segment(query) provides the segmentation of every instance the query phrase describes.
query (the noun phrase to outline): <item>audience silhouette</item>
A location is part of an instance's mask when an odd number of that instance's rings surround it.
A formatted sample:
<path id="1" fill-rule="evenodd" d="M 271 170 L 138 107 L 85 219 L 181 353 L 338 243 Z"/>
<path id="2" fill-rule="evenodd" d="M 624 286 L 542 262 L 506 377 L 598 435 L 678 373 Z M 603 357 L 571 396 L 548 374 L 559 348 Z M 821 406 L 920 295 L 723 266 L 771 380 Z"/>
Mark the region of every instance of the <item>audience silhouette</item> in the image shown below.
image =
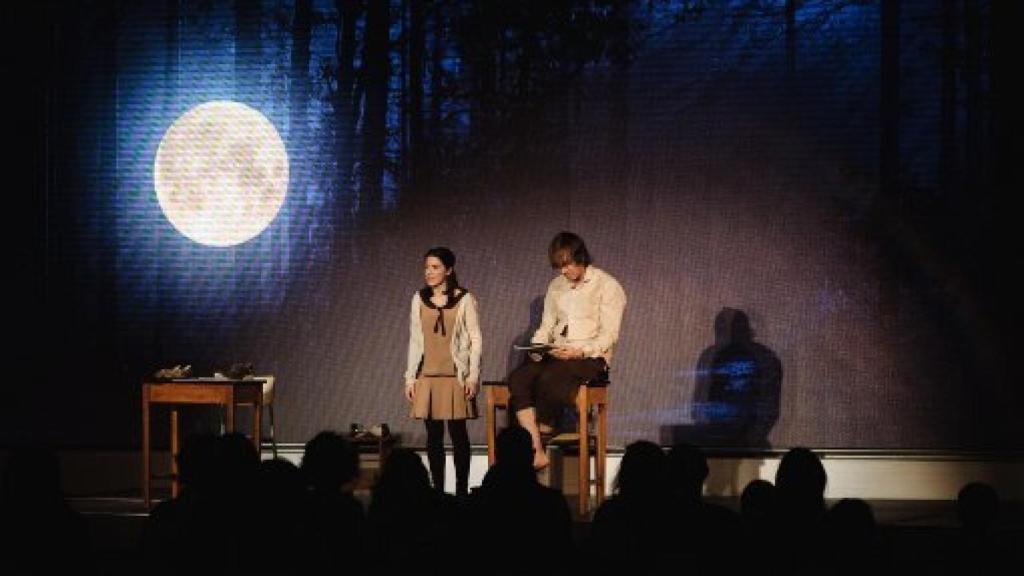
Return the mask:
<path id="1" fill-rule="evenodd" d="M 307 486 L 303 523 L 304 541 L 301 563 L 306 573 L 358 573 L 361 569 L 364 555 L 360 553 L 363 544 L 365 519 L 363 507 L 353 496 L 352 491 L 359 474 L 358 452 L 344 437 L 334 431 L 323 431 L 306 443 L 301 465 Z"/>
<path id="2" fill-rule="evenodd" d="M 239 434 L 194 436 L 186 439 L 179 457 L 181 489 L 177 497 L 160 503 L 147 518 L 140 547 L 143 572 L 161 574 L 212 572 L 239 574 L 458 574 L 482 570 L 496 574 L 564 574 L 580 572 L 678 573 L 861 574 L 885 573 L 901 566 L 951 574 L 992 574 L 1020 560 L 1019 533 L 1000 524 L 1001 501 L 992 486 L 974 481 L 964 486 L 956 499 L 957 529 L 927 531 L 932 554 L 914 562 L 907 559 L 917 551 L 906 535 L 897 544 L 890 526 L 882 531 L 868 502 L 851 497 L 826 507 L 827 473 L 814 451 L 793 447 L 781 459 L 774 483 L 759 479 L 749 482 L 739 500 L 740 514 L 707 500 L 703 494 L 710 467 L 700 447 L 677 443 L 667 452 L 649 441 L 636 441 L 625 448 L 612 496 L 595 513 L 589 532 L 579 531 L 579 555 L 566 496 L 537 482 L 529 433 L 513 426 L 497 436 L 497 461 L 471 496 L 461 499 L 433 491 L 423 459 L 415 452 L 398 447 L 384 462 L 366 513 L 352 492 L 360 471 L 355 448 L 337 432 L 321 432 L 306 444 L 300 468 L 285 460 L 260 461 L 252 442 Z M 97 573 L 87 522 L 69 506 L 62 492 L 58 462 L 52 450 L 25 446 L 8 452 L 0 498 L 3 573 Z"/>
<path id="3" fill-rule="evenodd" d="M 496 440 L 496 462 L 486 474 L 480 488 L 470 498 L 469 524 L 474 534 L 480 534 L 495 546 L 465 546 L 467 550 L 473 550 L 473 566 L 486 566 L 486 572 L 494 574 L 564 574 L 570 572 L 575 555 L 571 529 L 571 518 L 566 499 L 559 491 L 543 486 L 538 482 L 533 466 L 533 448 L 530 433 L 519 427 L 510 427 L 501 431 Z"/>
<path id="4" fill-rule="evenodd" d="M 430 573 L 437 568 L 440 561 L 439 551 L 467 546 L 466 534 L 458 531 L 460 515 L 454 498 L 446 494 L 440 494 L 433 488 L 422 459 L 413 451 L 399 448 L 392 451 L 388 457 L 373 491 L 367 519 L 368 528 L 366 554 L 376 562 L 373 571 L 386 574 L 417 574 Z"/>
<path id="5" fill-rule="evenodd" d="M 592 568 L 602 572 L 628 564 L 638 573 L 646 573 L 656 569 L 665 561 L 664 555 L 672 543 L 669 528 L 674 515 L 671 508 L 666 456 L 660 447 L 648 441 L 637 441 L 626 447 L 615 482 L 615 493 L 595 513 L 589 541 L 587 558 L 593 563 Z"/>
<path id="6" fill-rule="evenodd" d="M 1007 566 L 1015 565 L 1011 560 L 1015 545 L 1019 546 L 1020 542 L 1001 541 L 995 532 L 995 524 L 998 518 L 1000 505 L 998 495 L 994 488 L 982 482 L 970 482 L 959 491 L 956 504 L 959 528 L 954 544 L 950 550 L 954 557 L 946 565 L 947 570 L 954 574 L 993 574 L 1005 572 Z"/>
<path id="7" fill-rule="evenodd" d="M 6 573 L 21 574 L 52 574 L 75 573 L 90 574 L 96 572 L 91 557 L 88 530 L 81 516 L 69 507 L 62 491 L 59 464 L 55 454 L 51 449 L 39 446 L 20 446 L 10 451 L 3 476 L 0 497 L 0 564 Z"/>
<path id="8" fill-rule="evenodd" d="M 827 480 L 827 474 L 817 455 L 807 448 L 797 447 L 789 450 L 782 458 L 776 473 L 774 505 L 769 523 L 768 532 L 761 541 L 774 551 L 773 574 L 813 574 L 821 571 L 824 562 L 822 549 L 823 541 L 821 526 L 826 507 L 824 497 Z"/>

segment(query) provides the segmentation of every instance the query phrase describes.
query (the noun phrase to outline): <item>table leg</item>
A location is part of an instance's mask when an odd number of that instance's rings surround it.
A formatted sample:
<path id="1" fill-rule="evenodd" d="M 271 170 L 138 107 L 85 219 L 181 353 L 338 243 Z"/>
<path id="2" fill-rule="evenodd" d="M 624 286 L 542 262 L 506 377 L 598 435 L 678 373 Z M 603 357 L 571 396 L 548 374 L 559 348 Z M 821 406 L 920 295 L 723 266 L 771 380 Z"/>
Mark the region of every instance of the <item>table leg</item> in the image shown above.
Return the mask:
<path id="1" fill-rule="evenodd" d="M 171 494 L 172 498 L 177 498 L 179 491 L 179 477 L 178 456 L 180 451 L 179 438 L 179 414 L 176 407 L 172 407 L 170 415 L 171 419 L 171 436 L 170 440 L 171 448 L 171 463 L 170 467 L 171 475 Z"/>
<path id="2" fill-rule="evenodd" d="M 142 488 L 144 503 L 147 510 L 151 507 L 151 495 L 150 442 L 150 404 L 149 400 L 150 392 L 150 386 L 144 385 L 142 391 Z"/>
<path id="3" fill-rule="evenodd" d="M 234 432 L 235 403 L 234 398 L 233 391 L 229 389 L 227 392 L 227 396 L 225 405 L 226 417 L 226 433 L 230 433 Z"/>
<path id="4" fill-rule="evenodd" d="M 261 453 L 261 422 L 263 407 L 261 400 L 258 398 L 254 401 L 253 408 L 254 406 L 253 425 L 253 443 L 259 456 Z"/>

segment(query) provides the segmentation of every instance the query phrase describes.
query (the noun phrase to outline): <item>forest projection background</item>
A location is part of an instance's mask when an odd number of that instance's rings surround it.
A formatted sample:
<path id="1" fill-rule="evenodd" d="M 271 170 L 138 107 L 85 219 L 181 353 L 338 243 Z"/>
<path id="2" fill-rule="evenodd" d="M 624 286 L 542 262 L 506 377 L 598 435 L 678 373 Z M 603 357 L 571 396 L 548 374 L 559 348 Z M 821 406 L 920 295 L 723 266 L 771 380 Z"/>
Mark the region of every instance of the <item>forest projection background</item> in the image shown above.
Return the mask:
<path id="1" fill-rule="evenodd" d="M 484 380 L 501 379 L 521 359 L 511 350 L 539 321 L 539 301 L 551 276 L 545 245 L 557 231 L 572 230 L 586 239 L 598 265 L 619 278 L 630 298 L 612 377 L 611 441 L 693 439 L 721 445 L 901 448 L 1024 447 L 1017 409 L 1024 399 L 1008 362 L 1018 284 L 1000 275 L 1021 258 L 1009 249 L 1010 102 L 1004 47 L 1018 42 L 998 2 L 961 1 L 445 1 L 169 0 L 162 2 L 55 3 L 22 10 L 19 52 L 28 99 L 28 215 L 12 225 L 21 239 L 15 321 L 25 329 L 16 353 L 28 380 L 1 428 L 5 442 L 35 436 L 70 445 L 130 445 L 139 441 L 139 381 L 158 368 L 187 362 L 203 374 L 237 361 L 278 376 L 277 433 L 283 441 L 304 442 L 321 429 L 386 422 L 414 445 L 424 440 L 401 395 L 411 293 L 421 285 L 421 254 L 443 244 L 457 252 L 459 277 L 482 304 Z M 164 215 L 155 190 L 154 162 L 165 131 L 187 111 L 210 101 L 238 101 L 266 116 L 287 152 L 287 193 L 268 227 L 237 246 L 207 246 L 184 236 Z M 473 441 L 483 440 L 483 423 L 474 423 Z"/>

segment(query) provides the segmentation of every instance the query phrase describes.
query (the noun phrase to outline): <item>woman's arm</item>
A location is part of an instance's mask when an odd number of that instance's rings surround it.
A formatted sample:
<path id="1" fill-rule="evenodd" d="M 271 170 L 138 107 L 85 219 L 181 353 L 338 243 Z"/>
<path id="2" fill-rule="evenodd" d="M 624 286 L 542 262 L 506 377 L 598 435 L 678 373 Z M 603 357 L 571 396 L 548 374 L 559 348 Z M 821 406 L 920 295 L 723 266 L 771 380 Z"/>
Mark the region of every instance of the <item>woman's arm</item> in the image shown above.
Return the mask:
<path id="1" fill-rule="evenodd" d="M 470 382 L 478 383 L 480 378 L 481 368 L 482 346 L 483 348 L 482 334 L 480 329 L 478 304 L 473 294 L 469 293 L 464 298 L 466 328 L 470 343 L 469 372 L 466 379 Z"/>
<path id="2" fill-rule="evenodd" d="M 406 386 L 415 383 L 420 364 L 421 364 L 423 353 L 423 337 L 419 311 L 419 297 L 418 293 L 414 293 L 412 300 L 409 321 L 409 337 L 407 363 L 407 367 L 404 376 Z"/>

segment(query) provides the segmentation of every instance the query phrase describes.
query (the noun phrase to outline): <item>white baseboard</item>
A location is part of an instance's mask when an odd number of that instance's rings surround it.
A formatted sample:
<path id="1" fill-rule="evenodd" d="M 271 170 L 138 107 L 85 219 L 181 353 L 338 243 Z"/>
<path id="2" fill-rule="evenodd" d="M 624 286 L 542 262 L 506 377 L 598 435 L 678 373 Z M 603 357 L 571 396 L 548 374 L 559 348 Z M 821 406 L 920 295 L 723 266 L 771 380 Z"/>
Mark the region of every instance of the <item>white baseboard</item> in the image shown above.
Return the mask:
<path id="1" fill-rule="evenodd" d="M 980 481 L 992 485 L 1004 500 L 1024 501 L 1024 454 L 978 454 L 933 451 L 921 452 L 865 451 L 818 451 L 828 476 L 827 499 L 858 498 L 869 500 L 955 500 L 960 489 L 969 482 Z M 765 454 L 725 455 L 709 454 L 709 476 L 705 485 L 705 495 L 715 497 L 738 497 L 749 482 L 755 479 L 773 481 L 783 452 L 773 452 Z M 559 486 L 568 494 L 576 494 L 576 458 L 569 454 L 561 464 L 552 467 L 561 471 L 561 479 L 541 477 L 546 484 Z M 486 447 L 475 447 L 471 461 L 470 486 L 479 485 L 488 469 Z M 606 493 L 611 494 L 622 457 L 622 451 L 609 451 L 607 459 Z M 450 451 L 447 455 L 446 491 L 454 492 L 454 466 Z M 280 455 L 297 463 L 301 460 L 301 451 L 285 450 Z M 425 453 L 420 453 L 426 463 Z"/>
<path id="2" fill-rule="evenodd" d="M 919 452 L 818 450 L 828 475 L 827 499 L 853 497 L 871 500 L 955 500 L 959 489 L 968 482 L 981 481 L 992 485 L 1003 500 L 1024 501 L 1024 453 L 970 453 L 933 451 Z M 119 450 L 65 450 L 60 455 L 65 492 L 70 495 L 132 494 L 139 492 L 141 477 L 141 461 L 137 451 Z M 773 481 L 782 453 L 778 451 L 758 453 L 717 453 L 709 451 L 710 474 L 706 483 L 706 495 L 716 497 L 737 497 L 751 480 L 760 478 Z M 562 470 L 561 478 L 541 477 L 552 485 L 560 486 L 568 493 L 575 493 L 575 458 L 567 455 L 560 465 L 556 464 L 551 470 Z M 479 485 L 488 469 L 486 447 L 475 446 L 471 461 L 470 486 Z M 608 453 L 606 488 L 609 495 L 622 458 L 621 449 Z M 302 445 L 288 445 L 280 447 L 279 456 L 297 464 L 301 461 Z M 166 472 L 169 460 L 166 451 L 153 454 L 154 473 Z M 447 459 L 446 490 L 454 492 L 454 469 L 450 452 Z M 371 455 L 363 460 L 371 473 L 378 463 Z M 263 458 L 271 458 L 270 450 L 264 450 Z"/>

